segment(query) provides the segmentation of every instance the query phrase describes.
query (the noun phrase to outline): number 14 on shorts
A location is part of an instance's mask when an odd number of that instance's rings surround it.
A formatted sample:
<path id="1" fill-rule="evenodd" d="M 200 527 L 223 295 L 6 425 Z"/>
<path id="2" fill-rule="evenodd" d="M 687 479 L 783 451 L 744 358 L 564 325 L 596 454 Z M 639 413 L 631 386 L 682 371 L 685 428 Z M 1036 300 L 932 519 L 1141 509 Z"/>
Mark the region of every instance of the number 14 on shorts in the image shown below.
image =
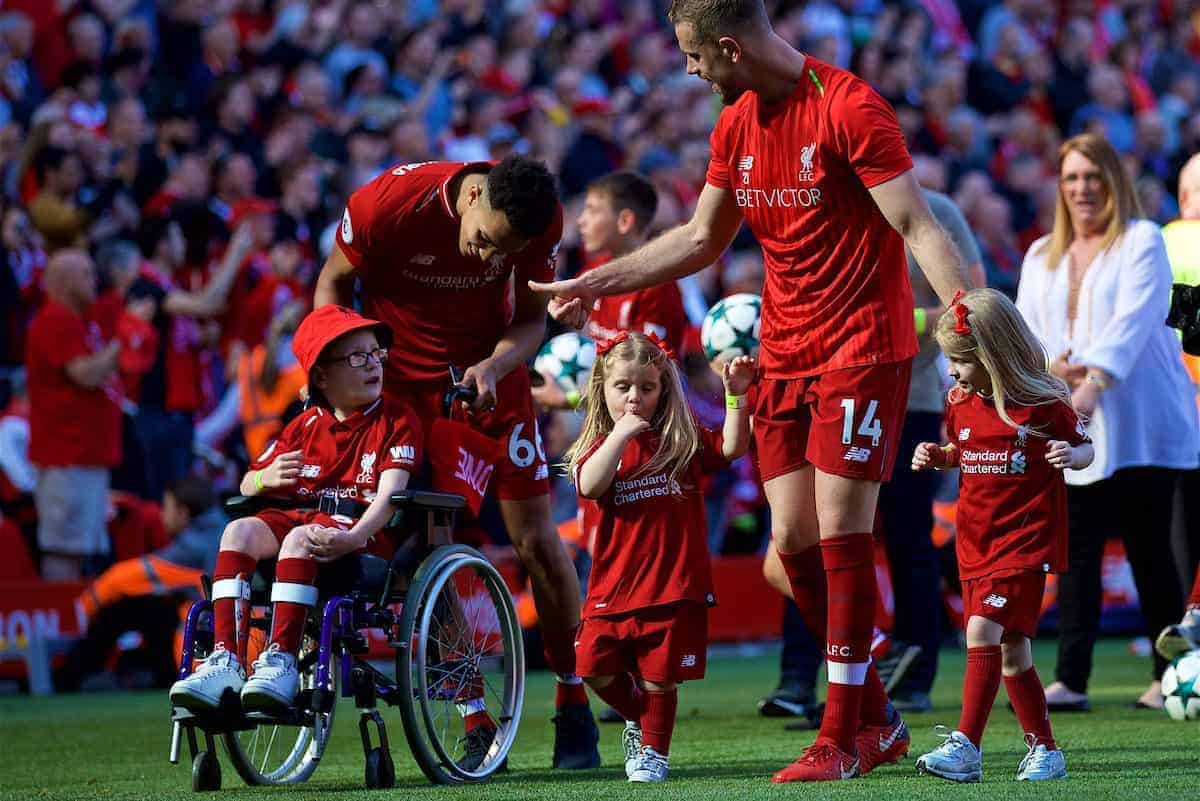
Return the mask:
<path id="1" fill-rule="evenodd" d="M 870 437 L 872 447 L 878 447 L 881 443 L 883 434 L 881 422 L 877 416 L 878 400 L 869 400 L 861 420 L 855 432 L 856 403 L 855 398 L 843 398 L 840 403 L 843 413 L 842 445 L 852 445 L 854 433 L 861 437 Z"/>

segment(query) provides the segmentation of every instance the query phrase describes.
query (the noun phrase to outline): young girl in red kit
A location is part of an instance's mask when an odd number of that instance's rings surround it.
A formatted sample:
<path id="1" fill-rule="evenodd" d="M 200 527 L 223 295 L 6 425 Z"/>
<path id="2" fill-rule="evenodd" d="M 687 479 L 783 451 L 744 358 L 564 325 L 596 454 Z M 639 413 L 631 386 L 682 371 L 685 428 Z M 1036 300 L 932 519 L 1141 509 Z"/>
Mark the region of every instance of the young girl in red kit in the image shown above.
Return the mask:
<path id="1" fill-rule="evenodd" d="M 627 778 L 635 783 L 665 781 L 679 682 L 703 678 L 706 663 L 707 609 L 713 598 L 701 480 L 706 472 L 722 469 L 749 448 L 750 412 L 745 395 L 756 374 L 756 360 L 741 356 L 724 367 L 723 378 L 727 395 L 727 412 L 722 434 L 698 427 L 687 405 L 674 355 L 655 337 L 627 331 L 600 345 L 587 394 L 587 410 L 582 434 L 566 455 L 580 497 L 595 505 L 596 528 L 592 570 L 576 643 L 577 671 L 595 692 L 627 720 L 624 738 Z"/>
<path id="2" fill-rule="evenodd" d="M 373 543 L 393 514 L 389 496 L 404 489 L 421 456 L 421 428 L 410 408 L 398 404 L 386 407 L 381 396 L 383 367 L 392 338 L 389 328 L 341 306 L 325 306 L 309 314 L 296 329 L 292 347 L 307 376 L 313 406 L 290 422 L 244 476 L 240 488 L 243 495 L 268 495 L 299 500 L 316 508 L 289 511 L 269 509 L 229 523 L 222 537 L 213 582 L 214 652 L 189 676 L 176 682 L 169 693 L 173 704 L 196 710 L 216 708 L 225 691 L 240 692 L 244 708 L 290 706 L 298 691 L 297 657 L 307 613 L 317 602 L 317 563 L 332 561 L 357 550 L 370 548 L 390 558 L 393 550 L 385 535 Z M 250 582 L 259 561 L 277 559 L 272 593 L 273 613 L 269 643 L 254 663 L 252 676 L 247 680 L 244 665 L 248 633 Z"/>
<path id="3" fill-rule="evenodd" d="M 1017 781 L 1066 778 L 1065 760 L 1052 735 L 1044 691 L 1033 664 L 1030 641 L 1035 636 L 1047 573 L 1067 570 L 1067 504 L 1063 470 L 1085 468 L 1093 459 L 1093 446 L 1070 404 L 1068 385 L 1048 372 L 1046 353 L 1011 301 L 996 290 L 980 289 L 958 296 L 938 322 L 935 337 L 948 359 L 955 385 L 948 394 L 946 424 L 950 444 L 920 443 L 912 457 L 913 470 L 960 468 L 956 550 L 962 582 L 968 652 L 964 689 L 964 709 L 958 726 L 937 749 L 918 758 L 917 771 L 961 782 L 978 782 L 982 774 L 981 739 L 1002 678 L 1030 750 L 1018 766 Z"/>

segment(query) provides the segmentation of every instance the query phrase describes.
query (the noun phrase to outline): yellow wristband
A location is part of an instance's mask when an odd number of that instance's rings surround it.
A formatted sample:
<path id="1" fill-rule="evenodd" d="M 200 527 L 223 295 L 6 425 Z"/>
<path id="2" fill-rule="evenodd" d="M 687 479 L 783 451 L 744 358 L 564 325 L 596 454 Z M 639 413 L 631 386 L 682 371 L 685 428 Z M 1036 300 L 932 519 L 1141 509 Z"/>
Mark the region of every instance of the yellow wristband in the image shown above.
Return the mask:
<path id="1" fill-rule="evenodd" d="M 916 332 L 918 336 L 925 334 L 928 327 L 928 317 L 926 308 L 918 307 L 914 309 L 914 320 Z"/>
<path id="2" fill-rule="evenodd" d="M 253 483 L 255 488 L 260 491 L 264 489 L 264 485 L 262 479 L 263 470 L 255 471 L 254 476 Z"/>
<path id="3" fill-rule="evenodd" d="M 746 407 L 747 403 L 747 398 L 745 394 L 741 395 L 734 395 L 726 394 L 725 399 L 726 410 L 737 410 Z"/>
<path id="4" fill-rule="evenodd" d="M 570 409 L 572 410 L 576 410 L 580 404 L 581 400 L 581 394 L 576 390 L 571 390 L 566 393 L 566 399 Z"/>

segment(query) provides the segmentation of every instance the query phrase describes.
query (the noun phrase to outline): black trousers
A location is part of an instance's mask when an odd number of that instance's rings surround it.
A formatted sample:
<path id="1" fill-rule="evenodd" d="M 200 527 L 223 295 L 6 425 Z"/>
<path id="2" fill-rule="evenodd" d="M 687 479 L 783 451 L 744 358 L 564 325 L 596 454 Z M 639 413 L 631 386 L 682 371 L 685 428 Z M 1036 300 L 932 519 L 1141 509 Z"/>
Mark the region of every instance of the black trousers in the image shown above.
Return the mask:
<path id="1" fill-rule="evenodd" d="M 922 647 L 922 658 L 905 679 L 904 688 L 911 691 L 929 693 L 936 674 L 941 621 L 940 560 L 931 538 L 933 522 L 933 503 L 938 475 L 932 471 L 912 472 L 909 462 L 918 443 L 925 441 L 940 442 L 942 416 L 936 413 L 911 412 L 906 415 L 899 452 L 890 482 L 883 484 L 880 491 L 879 506 L 891 571 L 895 609 L 892 635 L 899 640 Z"/>
<path id="2" fill-rule="evenodd" d="M 1152 467 L 1137 467 L 1118 470 L 1110 478 L 1085 486 L 1068 486 L 1069 526 L 1069 573 L 1060 576 L 1058 593 L 1059 633 L 1056 678 L 1074 692 L 1086 693 L 1091 672 L 1102 602 L 1101 568 L 1104 543 L 1108 537 L 1121 536 L 1132 570 L 1146 633 L 1152 641 L 1164 626 L 1177 621 L 1183 607 L 1183 595 L 1170 544 L 1172 499 L 1179 473 L 1174 469 Z M 1155 653 L 1153 677 L 1160 678 L 1167 663 Z"/>

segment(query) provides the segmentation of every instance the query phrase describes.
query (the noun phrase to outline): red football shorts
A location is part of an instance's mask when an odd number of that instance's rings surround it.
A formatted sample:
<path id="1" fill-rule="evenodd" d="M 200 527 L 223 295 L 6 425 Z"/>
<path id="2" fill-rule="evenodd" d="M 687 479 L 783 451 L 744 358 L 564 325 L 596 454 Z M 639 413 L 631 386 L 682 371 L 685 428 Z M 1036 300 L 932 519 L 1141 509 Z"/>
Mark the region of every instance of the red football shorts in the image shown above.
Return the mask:
<path id="1" fill-rule="evenodd" d="M 312 510 L 292 510 L 266 509 L 255 514 L 254 517 L 267 524 L 277 541 L 281 544 L 289 532 L 296 527 L 313 524 L 321 526 L 337 528 L 348 531 L 354 523 L 352 519 L 341 516 L 334 517 L 323 512 Z M 397 542 L 386 530 L 378 533 L 362 551 L 390 560 L 396 551 Z"/>
<path id="2" fill-rule="evenodd" d="M 576 672 L 586 678 L 631 672 L 639 678 L 653 682 L 679 682 L 704 678 L 706 666 L 708 608 L 703 603 L 685 602 L 646 608 L 619 615 L 588 617 L 582 621 L 576 637 Z"/>
<path id="3" fill-rule="evenodd" d="M 548 467 L 538 427 L 527 369 L 518 367 L 498 382 L 496 407 L 492 411 L 471 415 L 467 419 L 471 426 L 501 443 L 501 454 L 489 486 L 499 498 L 507 500 L 522 500 L 549 494 Z M 449 382 L 421 382 L 387 388 L 388 395 L 408 403 L 421 420 L 426 450 L 436 448 L 437 444 L 430 437 L 433 420 L 443 416 L 442 402 Z"/>
<path id="4" fill-rule="evenodd" d="M 754 439 L 763 482 L 811 464 L 824 473 L 874 481 L 888 481 L 897 455 L 908 399 L 912 359 L 893 363 L 847 368 L 809 377 L 785 379 L 761 378 L 754 413 Z"/>
<path id="5" fill-rule="evenodd" d="M 962 581 L 963 599 L 963 617 L 966 622 L 973 616 L 979 616 L 1002 626 L 1006 632 L 1018 633 L 1033 639 L 1037 632 L 1046 580 L 1046 573 L 1031 571 L 1021 571 L 1012 573 L 991 575 Z"/>

